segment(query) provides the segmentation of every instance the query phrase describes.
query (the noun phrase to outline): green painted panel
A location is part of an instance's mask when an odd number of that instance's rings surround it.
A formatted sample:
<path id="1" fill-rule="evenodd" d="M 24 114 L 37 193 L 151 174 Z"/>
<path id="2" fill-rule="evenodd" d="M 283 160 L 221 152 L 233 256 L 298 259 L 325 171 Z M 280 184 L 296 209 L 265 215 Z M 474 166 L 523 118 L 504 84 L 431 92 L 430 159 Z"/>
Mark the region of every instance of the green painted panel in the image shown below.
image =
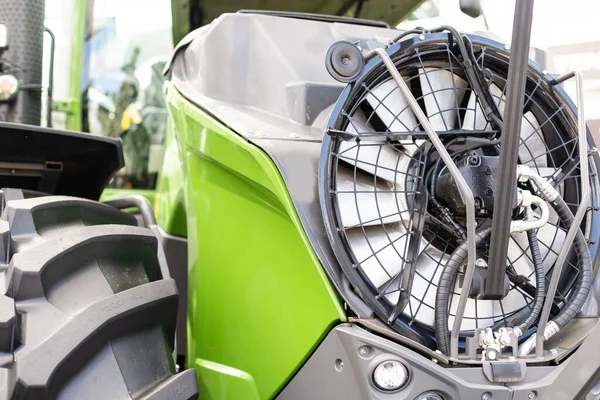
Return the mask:
<path id="1" fill-rule="evenodd" d="M 156 189 L 157 194 L 155 204 L 155 211 L 159 226 L 166 232 L 172 235 L 187 237 L 187 216 L 185 208 L 183 166 L 179 154 L 176 140 L 171 119 L 167 121 L 167 132 L 165 142 L 165 153 L 162 168 L 157 180 Z"/>
<path id="2" fill-rule="evenodd" d="M 71 54 L 69 91 L 70 95 L 70 99 L 63 102 L 68 104 L 70 111 L 67 116 L 67 129 L 77 131 L 81 131 L 81 84 L 83 69 L 83 50 L 85 39 L 85 30 L 87 6 L 87 1 L 81 0 L 75 2 L 74 14 L 75 18 L 73 22 L 73 36 L 71 42 Z"/>
<path id="3" fill-rule="evenodd" d="M 172 85 L 167 84 L 167 101 L 178 141 L 185 174 L 185 194 L 188 216 L 189 271 L 187 360 L 189 366 L 197 368 L 203 398 L 226 399 L 271 398 L 280 390 L 316 347 L 332 326 L 346 318 L 338 297 L 332 288 L 302 228 L 282 178 L 274 164 L 260 149 L 246 141 L 183 98 Z"/>
<path id="4" fill-rule="evenodd" d="M 156 192 L 152 190 L 131 189 L 109 188 L 105 188 L 102 193 L 100 201 L 104 202 L 117 199 L 134 195 L 140 195 L 148 199 L 153 205 L 156 197 Z"/>

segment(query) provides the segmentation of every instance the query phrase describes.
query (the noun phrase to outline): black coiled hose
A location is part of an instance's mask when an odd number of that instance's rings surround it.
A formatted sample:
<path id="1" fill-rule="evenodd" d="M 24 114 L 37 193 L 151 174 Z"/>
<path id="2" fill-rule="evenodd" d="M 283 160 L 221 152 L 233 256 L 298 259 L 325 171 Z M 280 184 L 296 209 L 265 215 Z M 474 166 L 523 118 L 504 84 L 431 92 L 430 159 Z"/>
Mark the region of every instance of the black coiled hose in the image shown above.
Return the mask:
<path id="1" fill-rule="evenodd" d="M 542 310 L 545 297 L 545 272 L 543 264 L 543 260 L 540 252 L 539 245 L 535 231 L 531 230 L 527 232 L 528 240 L 532 257 L 532 260 L 535 272 L 536 282 L 536 287 L 535 296 L 530 314 L 528 316 L 518 327 L 522 333 L 526 331 L 537 322 L 538 319 Z"/>
<path id="2" fill-rule="evenodd" d="M 442 272 L 436 293 L 435 314 L 435 331 L 438 348 L 443 354 L 450 354 L 450 341 L 448 324 L 449 318 L 449 303 L 452 290 L 459 268 L 468 257 L 466 240 L 454 251 Z M 567 325 L 581 309 L 590 292 L 592 281 L 591 257 L 585 238 L 579 229 L 573 241 L 580 269 L 570 301 L 553 320 L 561 328 Z M 574 216 L 560 195 L 556 200 L 550 203 L 557 213 L 567 231 L 574 220 Z M 536 280 L 537 288 L 544 287 L 544 297 L 545 295 L 545 282 L 540 285 L 540 280 L 545 280 L 545 275 L 542 262 L 539 272 L 534 260 L 534 266 L 536 270 Z M 475 239 L 477 246 L 489 237 L 492 228 L 486 228 L 477 233 Z M 534 324 L 539 316 L 543 302 L 543 297 L 540 302 L 540 309 L 536 315 L 530 314 L 523 323 Z M 540 291 L 536 289 L 536 296 L 534 306 L 538 299 Z M 533 244 L 537 247 L 537 237 Z M 536 250 L 539 256 L 539 245 Z M 532 247 L 532 254 L 536 251 Z"/>
<path id="3" fill-rule="evenodd" d="M 580 267 L 580 271 L 575 282 L 575 288 L 571 299 L 561 311 L 553 320 L 561 329 L 568 324 L 582 308 L 590 292 L 593 280 L 591 256 L 589 250 L 586 240 L 580 228 L 578 229 L 574 241 L 575 252 L 577 256 Z M 574 219 L 574 215 L 560 195 L 556 200 L 550 203 L 557 213 L 565 229 L 568 230 Z"/>
<path id="4" fill-rule="evenodd" d="M 448 325 L 449 319 L 449 310 L 448 312 L 450 298 L 458 271 L 461 265 L 463 265 L 468 256 L 468 242 L 464 241 L 452 254 L 443 270 L 437 287 L 435 309 L 435 331 L 438 349 L 445 354 L 449 354 L 450 342 Z M 491 231 L 491 227 L 477 232 L 475 236 L 476 245 L 480 244 L 489 237 Z"/>

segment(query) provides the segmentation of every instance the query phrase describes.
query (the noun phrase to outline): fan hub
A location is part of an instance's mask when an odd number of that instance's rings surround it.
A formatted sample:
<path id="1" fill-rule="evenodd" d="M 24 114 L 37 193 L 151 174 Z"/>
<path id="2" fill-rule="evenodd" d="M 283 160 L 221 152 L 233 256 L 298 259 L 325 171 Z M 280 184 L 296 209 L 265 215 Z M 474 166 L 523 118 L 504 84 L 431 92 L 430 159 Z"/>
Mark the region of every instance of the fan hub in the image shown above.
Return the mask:
<path id="1" fill-rule="evenodd" d="M 475 211 L 477 216 L 482 217 L 487 217 L 493 214 L 494 203 L 496 187 L 496 179 L 498 170 L 499 160 L 499 156 L 483 156 L 474 152 L 465 157 L 457 163 L 457 165 L 461 174 L 472 191 L 475 199 Z M 454 180 L 447 169 L 445 169 L 437 179 L 435 193 L 437 198 L 451 210 L 455 215 L 466 216 L 466 205 Z M 515 189 L 513 204 L 517 204 L 517 193 Z"/>

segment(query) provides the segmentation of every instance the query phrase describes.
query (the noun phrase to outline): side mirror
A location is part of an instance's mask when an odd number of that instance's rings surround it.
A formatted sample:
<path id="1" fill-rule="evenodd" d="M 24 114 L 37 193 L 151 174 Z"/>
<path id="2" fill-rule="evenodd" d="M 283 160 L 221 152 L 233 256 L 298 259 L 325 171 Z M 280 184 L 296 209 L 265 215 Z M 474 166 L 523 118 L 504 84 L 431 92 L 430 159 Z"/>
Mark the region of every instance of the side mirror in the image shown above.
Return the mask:
<path id="1" fill-rule="evenodd" d="M 480 16 L 482 12 L 481 0 L 459 0 L 460 8 L 463 13 L 471 17 L 475 18 Z"/>

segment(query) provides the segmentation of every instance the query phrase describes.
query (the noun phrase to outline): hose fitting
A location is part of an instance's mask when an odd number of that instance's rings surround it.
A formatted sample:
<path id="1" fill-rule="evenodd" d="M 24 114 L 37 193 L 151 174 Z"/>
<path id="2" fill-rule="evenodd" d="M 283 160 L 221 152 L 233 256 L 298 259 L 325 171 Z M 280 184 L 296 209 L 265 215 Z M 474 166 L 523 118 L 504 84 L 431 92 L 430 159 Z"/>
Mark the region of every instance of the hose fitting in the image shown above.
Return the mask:
<path id="1" fill-rule="evenodd" d="M 517 165 L 517 178 L 519 182 L 525 182 L 530 181 L 536 186 L 537 190 L 537 194 L 543 199 L 549 202 L 555 201 L 560 195 L 558 191 L 553 187 L 549 181 L 542 177 L 536 172 L 528 166 L 524 165 Z"/>

